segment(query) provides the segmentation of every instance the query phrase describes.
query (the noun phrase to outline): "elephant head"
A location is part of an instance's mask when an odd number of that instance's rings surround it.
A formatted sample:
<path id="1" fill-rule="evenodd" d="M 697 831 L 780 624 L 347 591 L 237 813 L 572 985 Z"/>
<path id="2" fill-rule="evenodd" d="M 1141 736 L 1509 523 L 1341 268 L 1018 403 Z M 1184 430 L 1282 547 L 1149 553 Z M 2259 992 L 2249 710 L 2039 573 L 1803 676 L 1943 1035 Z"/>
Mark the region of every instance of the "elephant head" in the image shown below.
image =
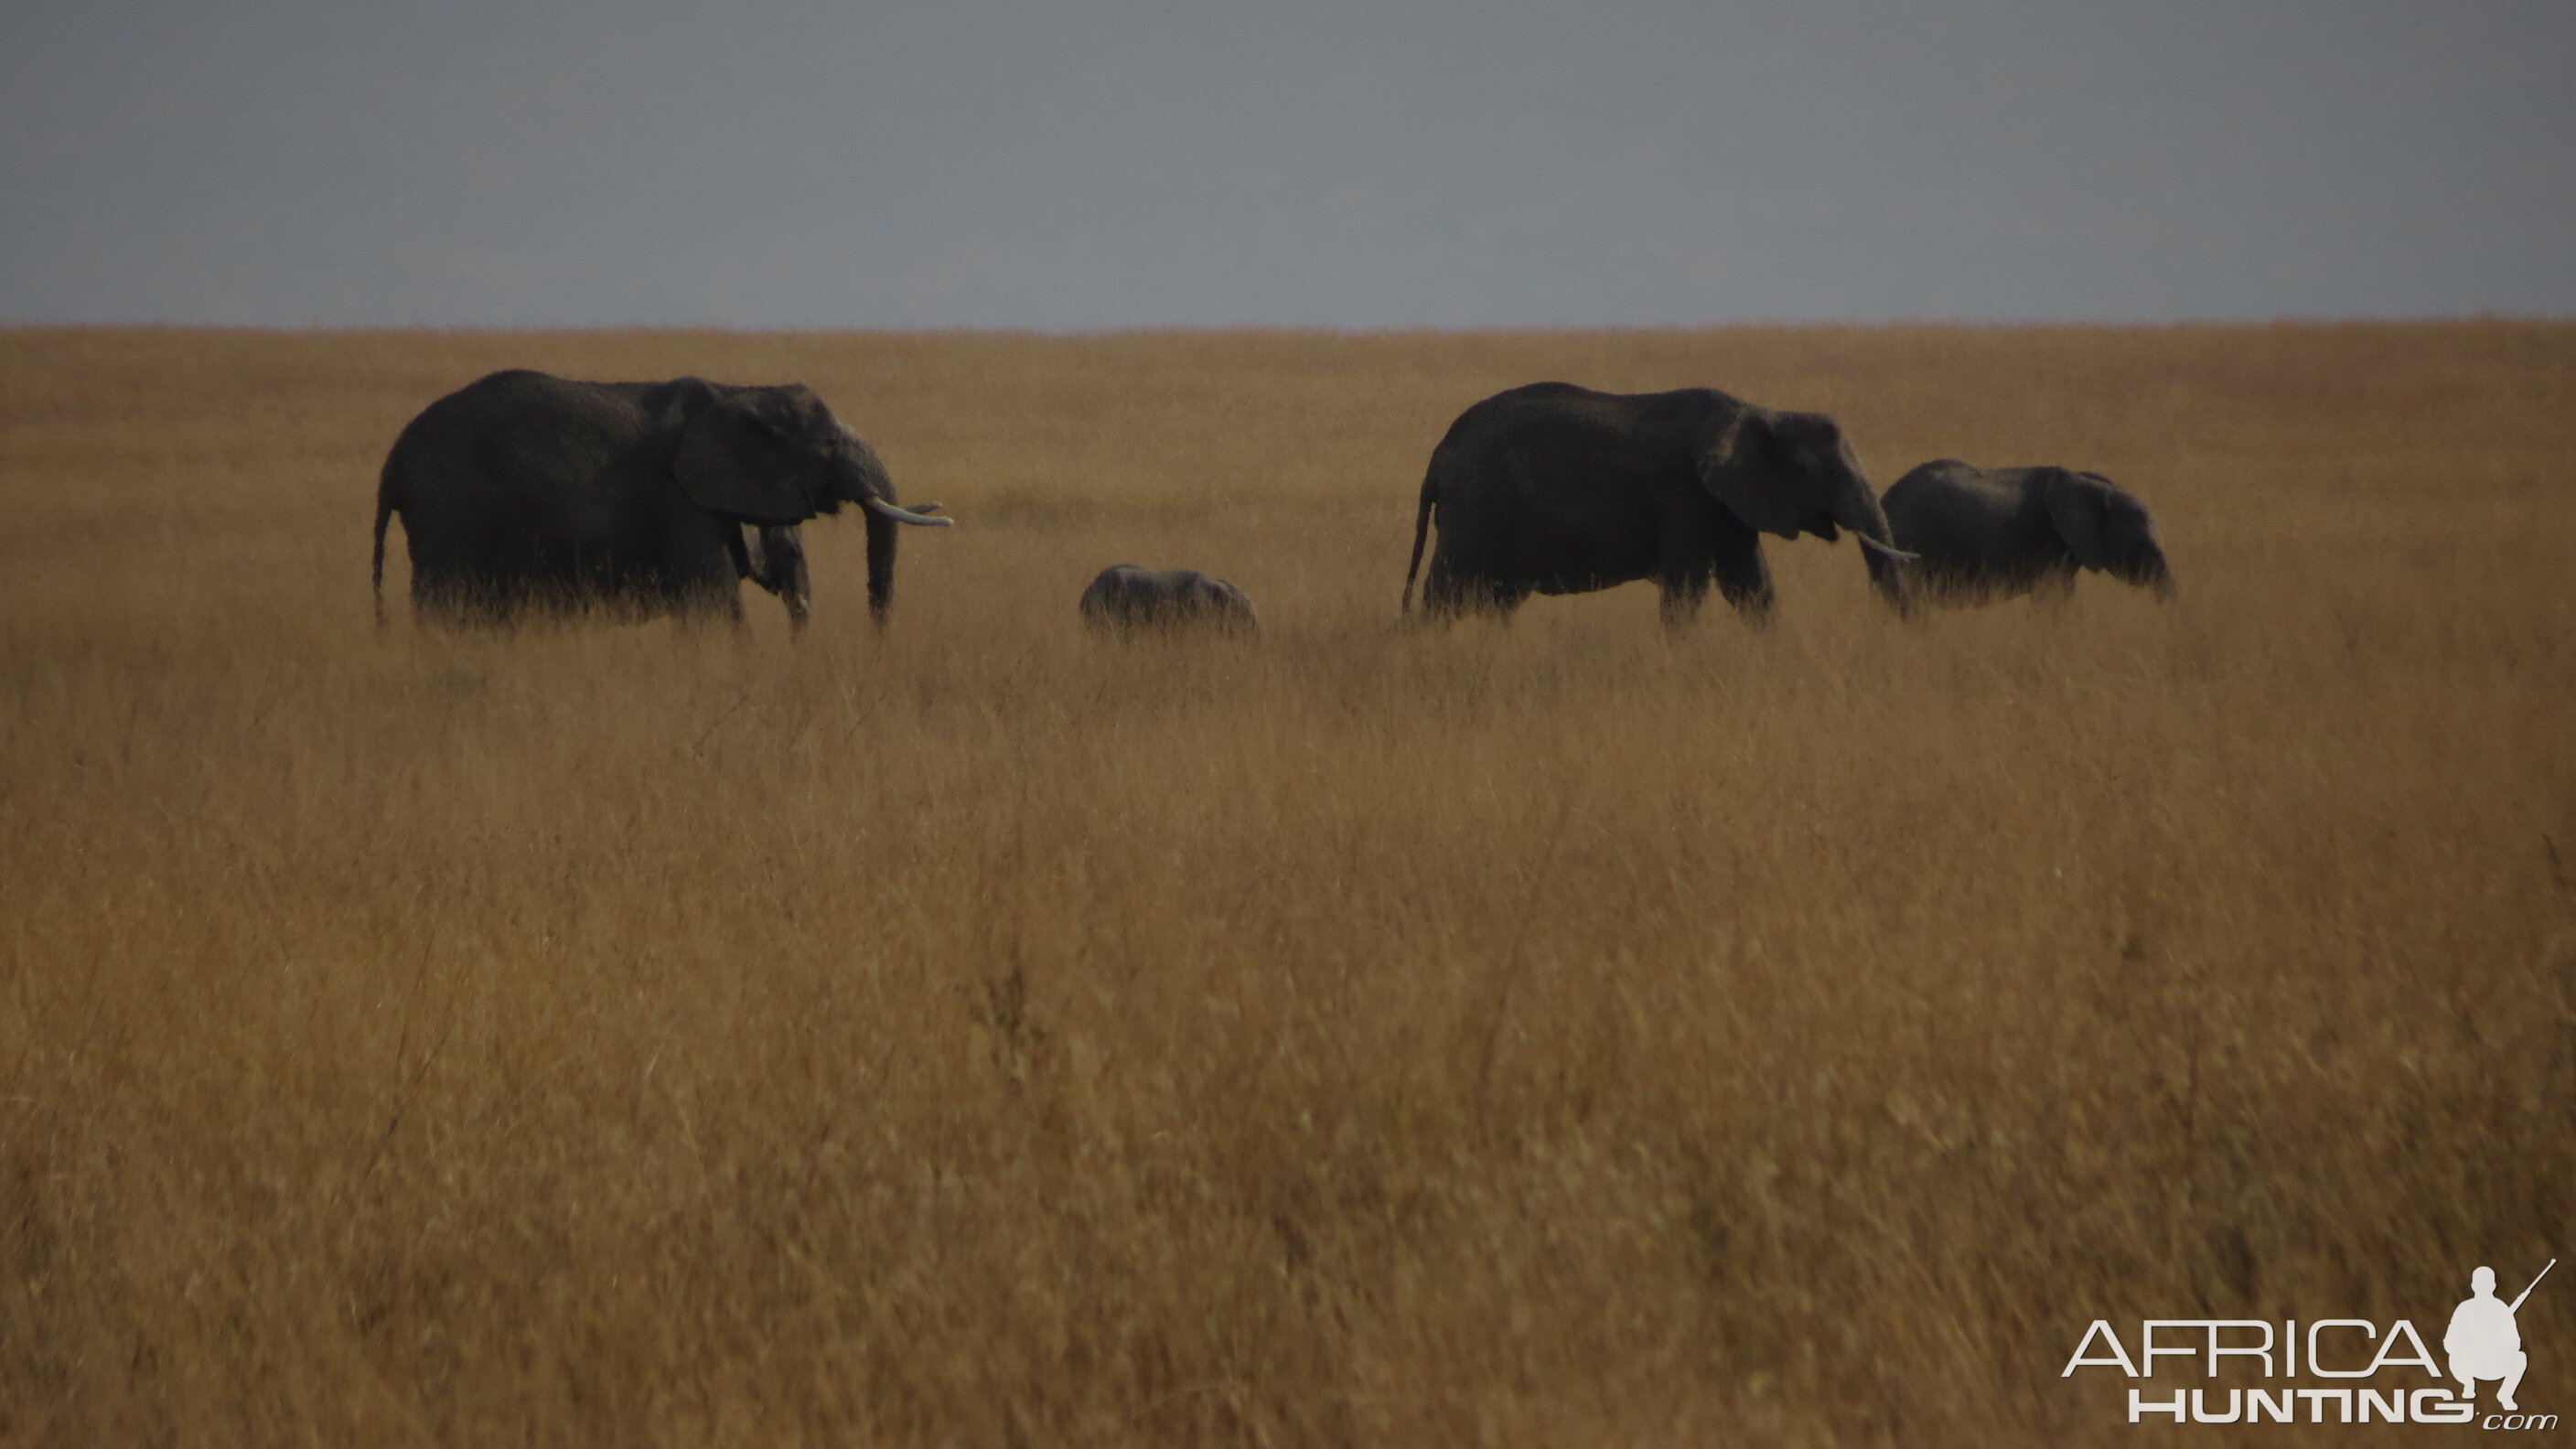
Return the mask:
<path id="1" fill-rule="evenodd" d="M 1222 628 L 1247 633 L 1259 633 L 1258 615 L 1249 597 L 1241 588 L 1227 581 L 1203 577 L 1193 581 L 1188 602 L 1194 614 L 1216 622 Z"/>
<path id="2" fill-rule="evenodd" d="M 2176 591 L 2171 573 L 2145 505 L 2100 475 L 2055 468 L 2042 485 L 2044 502 L 2053 525 L 2079 564 L 2088 569 L 2107 572 L 2126 582 L 2152 588 L 2160 598 L 2171 599 Z"/>
<path id="3" fill-rule="evenodd" d="M 871 611 L 881 624 L 892 595 L 896 525 L 949 526 L 954 520 L 929 516 L 940 504 L 899 506 L 887 470 L 871 446 L 838 421 L 817 395 L 802 385 L 718 390 L 682 424 L 672 467 L 682 491 L 699 506 L 730 519 L 772 530 L 787 529 L 817 515 L 837 513 L 844 502 L 865 508 Z"/>
<path id="4" fill-rule="evenodd" d="M 1840 528 L 1850 528 L 1863 549 L 1874 580 L 1895 563 L 1913 558 L 1896 548 L 1880 504 L 1836 422 L 1825 414 L 1767 409 L 1723 399 L 1698 436 L 1695 460 L 1700 482 L 1746 526 L 1793 540 L 1805 532 L 1833 542 Z"/>

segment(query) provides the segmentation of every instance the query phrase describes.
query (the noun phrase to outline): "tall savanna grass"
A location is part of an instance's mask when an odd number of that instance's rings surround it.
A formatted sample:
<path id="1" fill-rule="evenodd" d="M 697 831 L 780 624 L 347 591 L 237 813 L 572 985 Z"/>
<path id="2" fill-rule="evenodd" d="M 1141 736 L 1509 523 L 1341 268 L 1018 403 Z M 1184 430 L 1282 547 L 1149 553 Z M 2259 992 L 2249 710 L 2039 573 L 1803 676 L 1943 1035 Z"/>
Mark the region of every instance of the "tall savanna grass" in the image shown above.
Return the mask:
<path id="1" fill-rule="evenodd" d="M 2116 1371 L 2058 1375 L 2091 1319 L 2409 1317 L 2433 1340 L 2480 1262 L 2514 1289 L 2576 1236 L 2576 326 L 2468 323 L 2107 330 L 1922 328 L 1451 335 L 300 334 L 73 330 L 0 332 L 0 1438 L 8 1444 L 2070 1444 L 2135 1440 Z M 2151 503 L 2180 579 L 2176 605 L 2091 577 L 2067 600 L 1889 618 L 1850 544 L 1769 543 L 1783 606 L 1760 631 L 1719 609 L 1667 639 L 1646 586 L 1530 605 L 1511 626 L 1408 627 L 1396 609 L 1423 460 L 1464 405 L 1549 376 L 1622 391 L 1698 384 L 1838 415 L 1877 482 L 1933 456 L 2096 468 Z M 365 570 L 375 471 L 400 424 L 442 392 L 511 364 L 582 377 L 807 381 L 961 528 L 908 534 L 891 628 L 868 627 L 856 526 L 813 525 L 816 623 L 799 642 L 756 593 L 747 630 L 586 622 L 452 636 L 411 626 L 396 543 L 389 630 L 372 628 Z M 1093 641 L 1073 608 L 1093 572 L 1122 560 L 1231 577 L 1262 606 L 1258 643 Z M 2526 1406 L 2576 1415 L 2576 1286 L 2559 1274 L 2525 1306 Z M 2302 1425 L 2282 1442 L 2421 1432 Z"/>

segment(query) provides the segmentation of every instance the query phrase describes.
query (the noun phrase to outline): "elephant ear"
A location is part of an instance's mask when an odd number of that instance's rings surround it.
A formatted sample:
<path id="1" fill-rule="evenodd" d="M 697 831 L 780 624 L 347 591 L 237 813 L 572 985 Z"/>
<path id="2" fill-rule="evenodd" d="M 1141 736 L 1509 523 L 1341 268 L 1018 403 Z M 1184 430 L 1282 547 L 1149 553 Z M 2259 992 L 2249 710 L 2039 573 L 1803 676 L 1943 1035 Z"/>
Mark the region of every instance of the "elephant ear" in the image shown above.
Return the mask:
<path id="1" fill-rule="evenodd" d="M 815 499 L 824 489 L 824 480 L 806 476 L 816 470 L 782 444 L 781 430 L 793 421 L 769 389 L 742 389 L 703 408 L 684 426 L 673 460 L 673 472 L 685 495 L 702 508 L 745 521 L 774 526 L 797 524 L 817 515 Z"/>
<path id="2" fill-rule="evenodd" d="M 2088 570 L 2104 570 L 2109 562 L 2103 539 L 2103 517 L 2108 485 L 2064 469 L 2052 469 L 2044 486 L 2044 500 L 2054 528 L 2079 563 Z"/>
<path id="3" fill-rule="evenodd" d="M 721 401 L 725 395 L 725 390 L 707 380 L 693 376 L 685 376 L 652 387 L 644 395 L 643 406 L 656 426 L 676 432 L 681 429 L 702 410 Z"/>
<path id="4" fill-rule="evenodd" d="M 1801 530 L 1801 511 L 1775 435 L 1772 417 L 1766 410 L 1748 405 L 1722 403 L 1700 436 L 1695 466 L 1702 485 L 1748 527 L 1794 539 Z"/>

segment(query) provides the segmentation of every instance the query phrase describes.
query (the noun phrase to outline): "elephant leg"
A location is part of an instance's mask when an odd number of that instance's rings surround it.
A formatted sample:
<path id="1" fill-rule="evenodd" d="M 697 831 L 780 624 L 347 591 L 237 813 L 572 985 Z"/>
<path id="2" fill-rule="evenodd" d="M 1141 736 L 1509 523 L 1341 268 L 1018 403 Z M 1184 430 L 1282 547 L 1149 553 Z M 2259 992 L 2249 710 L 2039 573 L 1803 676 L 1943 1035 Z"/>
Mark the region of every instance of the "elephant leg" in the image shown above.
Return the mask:
<path id="1" fill-rule="evenodd" d="M 654 559 L 627 579 L 638 616 L 674 616 L 685 623 L 724 623 L 739 631 L 747 628 L 739 583 L 746 575 L 768 588 L 760 574 L 766 561 L 745 542 L 740 525 L 677 500 L 655 522 Z"/>
<path id="2" fill-rule="evenodd" d="M 1462 611 L 1463 605 L 1456 576 L 1441 557 L 1435 553 L 1424 580 L 1422 599 L 1423 611 L 1431 618 L 1446 621 Z"/>
<path id="3" fill-rule="evenodd" d="M 1498 622 L 1508 624 L 1518 609 L 1534 592 L 1533 587 L 1523 583 L 1494 580 L 1480 580 L 1471 585 L 1467 593 L 1469 611 L 1491 618 Z"/>
<path id="4" fill-rule="evenodd" d="M 1717 539 L 1710 563 L 1719 591 L 1746 621 L 1758 624 L 1767 622 L 1777 598 L 1757 532 L 1741 527 L 1724 531 Z"/>
<path id="5" fill-rule="evenodd" d="M 628 604 L 623 616 L 637 622 L 655 618 L 669 618 L 684 635 L 707 629 L 721 629 L 733 636 L 747 636 L 749 632 L 748 616 L 737 590 L 696 589 L 637 591 L 627 594 Z"/>
<path id="6" fill-rule="evenodd" d="M 1467 614 L 1487 614 L 1506 621 L 1531 592 L 1530 586 L 1481 577 L 1465 576 L 1435 555 L 1425 580 L 1423 603 L 1426 614 L 1444 620 Z"/>
<path id="7" fill-rule="evenodd" d="M 736 580 L 699 578 L 673 581 L 649 592 L 639 592 L 638 599 L 642 613 L 668 615 L 689 623 L 724 624 L 738 631 L 747 630 L 747 617 Z"/>
<path id="8" fill-rule="evenodd" d="M 415 616 L 438 626 L 454 629 L 501 629 L 516 622 L 518 597 L 502 582 L 471 577 L 435 577 L 416 573 L 412 587 L 412 600 Z"/>
<path id="9" fill-rule="evenodd" d="M 1659 569 L 1657 578 L 1661 593 L 1659 616 L 1666 631 L 1678 631 L 1694 622 L 1709 589 L 1715 572 L 1713 561 L 1704 551 L 1684 557 L 1667 557 Z"/>

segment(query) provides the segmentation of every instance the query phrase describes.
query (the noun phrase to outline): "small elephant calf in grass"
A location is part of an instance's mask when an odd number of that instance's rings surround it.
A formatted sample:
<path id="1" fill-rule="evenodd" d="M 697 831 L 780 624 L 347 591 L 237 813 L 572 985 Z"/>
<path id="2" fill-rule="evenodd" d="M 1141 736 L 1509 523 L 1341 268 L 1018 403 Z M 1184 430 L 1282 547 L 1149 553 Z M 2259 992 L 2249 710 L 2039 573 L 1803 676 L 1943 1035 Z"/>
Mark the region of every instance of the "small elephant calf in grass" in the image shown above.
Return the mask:
<path id="1" fill-rule="evenodd" d="M 2145 505 L 2098 474 L 2055 467 L 1981 468 L 1947 458 L 1922 464 L 1888 488 L 1880 501 L 1897 548 L 1916 556 L 1910 563 L 1870 557 L 1871 580 L 1901 612 L 1919 594 L 1950 602 L 1981 602 L 2049 589 L 2063 594 L 2080 570 L 2103 571 L 2169 599 L 2175 594 L 2172 576 Z"/>
<path id="2" fill-rule="evenodd" d="M 1149 570 L 1133 564 L 1119 564 L 1100 571 L 1081 597 L 1080 608 L 1087 624 L 1099 633 L 1125 633 L 1147 629 L 1187 629 L 1246 635 L 1258 632 L 1257 618 L 1249 597 L 1235 585 L 1192 570 Z"/>

